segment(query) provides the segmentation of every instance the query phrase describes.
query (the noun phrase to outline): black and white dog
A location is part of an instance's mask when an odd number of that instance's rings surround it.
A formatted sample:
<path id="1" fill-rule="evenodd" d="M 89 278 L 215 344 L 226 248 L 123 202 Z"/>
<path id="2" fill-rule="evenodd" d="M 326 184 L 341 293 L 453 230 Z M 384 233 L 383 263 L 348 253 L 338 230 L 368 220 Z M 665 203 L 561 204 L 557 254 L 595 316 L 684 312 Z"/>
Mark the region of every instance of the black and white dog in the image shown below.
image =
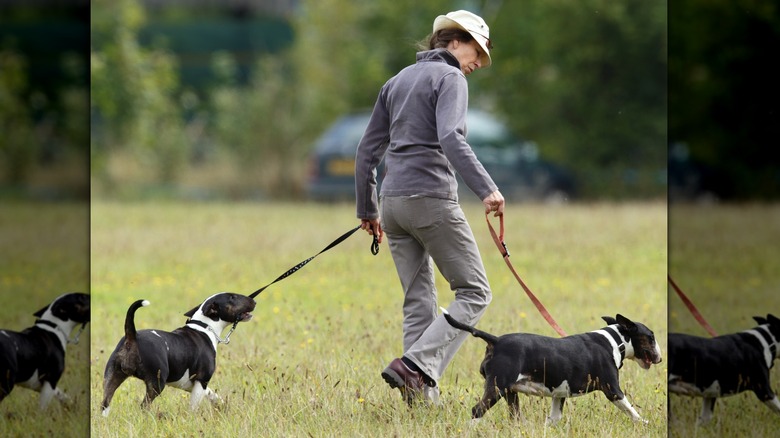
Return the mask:
<path id="1" fill-rule="evenodd" d="M 442 309 L 445 317 L 449 324 L 486 341 L 488 345 L 479 371 L 485 379 L 483 398 L 472 409 L 472 418 L 479 419 L 504 396 L 514 417 L 520 417 L 519 393 L 537 396 L 552 397 L 552 410 L 547 420 L 547 424 L 555 424 L 561 419 L 565 398 L 579 396 L 598 389 L 614 404 L 636 421 L 644 421 L 625 397 L 620 387 L 618 371 L 621 367 L 624 359 L 633 359 L 644 369 L 661 362 L 661 352 L 652 331 L 641 323 L 633 322 L 619 314 L 615 318 L 602 317 L 609 325 L 599 330 L 558 338 L 522 333 L 509 334 L 498 337 L 459 322 Z"/>
<path id="2" fill-rule="evenodd" d="M 220 335 L 227 326 L 250 320 L 255 306 L 254 300 L 246 296 L 232 293 L 219 293 L 209 297 L 200 305 L 185 313 L 188 319 L 185 325 L 171 332 L 151 329 L 136 331 L 134 320 L 135 310 L 150 303 L 145 300 L 138 300 L 128 308 L 125 323 L 125 333 L 107 362 L 104 375 L 104 398 L 102 402 L 102 415 L 107 416 L 110 410 L 110 403 L 117 388 L 129 377 L 135 377 L 145 381 L 146 393 L 141 406 L 148 407 L 167 385 L 179 388 L 191 393 L 190 407 L 194 410 L 205 395 L 213 403 L 220 402 L 220 397 L 207 386 L 216 369 L 216 348 L 219 343 L 227 343 L 230 339 L 221 339 Z"/>
<path id="3" fill-rule="evenodd" d="M 717 398 L 732 395 L 750 390 L 773 411 L 780 414 L 780 402 L 771 387 L 769 373 L 777 354 L 777 349 L 780 342 L 780 319 L 770 314 L 765 317 L 753 317 L 759 326 L 741 332 L 708 338 L 676 333 L 669 333 L 669 348 L 668 387 L 670 393 L 704 398 L 698 423 L 704 425 L 713 418 L 713 409 Z"/>
<path id="4" fill-rule="evenodd" d="M 68 343 L 77 343 L 80 330 L 73 340 L 68 338 L 76 326 L 81 325 L 81 331 L 90 320 L 90 296 L 83 293 L 69 293 L 60 296 L 33 315 L 38 317 L 33 326 L 19 332 L 0 330 L 0 401 L 6 398 L 16 385 L 24 387 L 40 392 L 39 407 L 44 410 L 53 397 L 64 403 L 69 401 L 69 397 L 56 386 L 65 368 L 65 350 Z"/>

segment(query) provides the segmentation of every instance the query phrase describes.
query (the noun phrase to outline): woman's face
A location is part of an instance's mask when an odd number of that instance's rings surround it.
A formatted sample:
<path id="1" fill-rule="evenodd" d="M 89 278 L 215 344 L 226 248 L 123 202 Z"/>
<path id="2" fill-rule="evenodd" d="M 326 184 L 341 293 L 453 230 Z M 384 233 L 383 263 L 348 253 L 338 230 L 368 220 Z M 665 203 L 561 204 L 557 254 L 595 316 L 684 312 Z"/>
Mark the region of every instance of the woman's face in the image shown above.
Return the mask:
<path id="1" fill-rule="evenodd" d="M 481 49 L 475 39 L 468 42 L 462 42 L 457 40 L 453 40 L 449 44 L 447 48 L 456 58 L 459 62 L 462 70 L 465 75 L 468 75 L 475 70 L 482 67 L 482 65 L 480 61 Z"/>

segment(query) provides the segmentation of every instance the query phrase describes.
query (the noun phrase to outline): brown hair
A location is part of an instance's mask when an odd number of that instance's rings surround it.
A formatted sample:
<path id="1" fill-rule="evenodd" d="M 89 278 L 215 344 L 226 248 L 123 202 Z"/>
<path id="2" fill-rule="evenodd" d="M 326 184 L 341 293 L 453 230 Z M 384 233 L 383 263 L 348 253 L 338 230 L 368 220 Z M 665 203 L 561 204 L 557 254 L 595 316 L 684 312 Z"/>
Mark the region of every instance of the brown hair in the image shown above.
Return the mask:
<path id="1" fill-rule="evenodd" d="M 420 50 L 431 50 L 437 48 L 446 48 L 452 40 L 457 40 L 463 42 L 468 42 L 474 39 L 470 33 L 464 30 L 456 28 L 449 28 L 445 29 L 442 29 L 437 32 L 430 35 L 418 43 L 417 45 Z"/>

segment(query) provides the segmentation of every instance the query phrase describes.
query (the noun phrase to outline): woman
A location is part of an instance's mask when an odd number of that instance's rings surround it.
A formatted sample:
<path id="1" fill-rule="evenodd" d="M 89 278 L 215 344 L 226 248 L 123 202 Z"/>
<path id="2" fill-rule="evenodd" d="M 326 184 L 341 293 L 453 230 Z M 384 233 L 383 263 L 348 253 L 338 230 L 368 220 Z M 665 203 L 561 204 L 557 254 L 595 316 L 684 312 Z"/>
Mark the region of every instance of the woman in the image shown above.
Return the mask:
<path id="1" fill-rule="evenodd" d="M 456 297 L 447 310 L 457 319 L 475 326 L 491 299 L 491 293 L 479 251 L 471 230 L 458 203 L 455 171 L 484 204 L 486 213 L 504 214 L 504 198 L 465 140 L 468 93 L 466 75 L 491 64 L 489 30 L 483 19 L 472 13 L 460 10 L 437 17 L 424 51 L 417 53 L 417 62 L 401 71 L 382 87 L 356 154 L 356 190 L 357 212 L 362 228 L 380 240 L 386 232 L 390 249 L 405 296 L 403 307 L 403 356 L 392 361 L 381 374 L 392 388 L 399 388 L 408 404 L 422 395 L 434 403 L 438 402 L 437 382 L 468 334 L 451 327 L 438 313 L 433 262 L 448 281 Z M 376 167 L 384 157 L 386 172 L 381 191 L 381 216 L 376 191 Z"/>

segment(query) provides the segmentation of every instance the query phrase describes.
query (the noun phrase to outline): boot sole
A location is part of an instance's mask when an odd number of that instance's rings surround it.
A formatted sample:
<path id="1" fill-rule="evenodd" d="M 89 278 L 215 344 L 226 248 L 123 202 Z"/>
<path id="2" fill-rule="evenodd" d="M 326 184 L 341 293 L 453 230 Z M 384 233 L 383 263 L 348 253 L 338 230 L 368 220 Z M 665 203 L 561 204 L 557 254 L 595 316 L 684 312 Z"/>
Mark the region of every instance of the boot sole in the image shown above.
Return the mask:
<path id="1" fill-rule="evenodd" d="M 386 368 L 381 374 L 383 378 L 391 388 L 400 388 L 405 386 L 404 379 L 400 375 L 390 368 Z"/>

